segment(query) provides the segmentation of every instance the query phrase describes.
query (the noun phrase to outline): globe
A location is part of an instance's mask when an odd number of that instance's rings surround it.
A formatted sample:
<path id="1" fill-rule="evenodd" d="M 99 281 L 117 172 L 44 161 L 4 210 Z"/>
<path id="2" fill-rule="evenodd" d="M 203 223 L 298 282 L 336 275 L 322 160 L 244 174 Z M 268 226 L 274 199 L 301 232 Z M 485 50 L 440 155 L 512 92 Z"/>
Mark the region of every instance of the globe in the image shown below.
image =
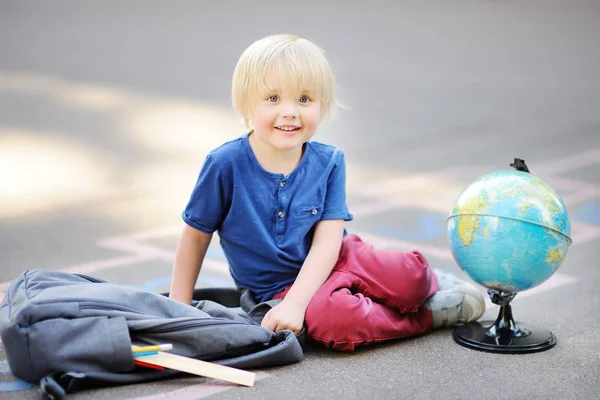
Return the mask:
<path id="1" fill-rule="evenodd" d="M 474 181 L 459 195 L 448 218 L 447 236 L 451 252 L 457 264 L 469 277 L 482 286 L 499 292 L 514 293 L 530 289 L 541 284 L 553 275 L 561 265 L 572 242 L 570 220 L 562 198 L 547 183 L 530 173 L 517 170 L 502 170 L 485 175 Z"/>

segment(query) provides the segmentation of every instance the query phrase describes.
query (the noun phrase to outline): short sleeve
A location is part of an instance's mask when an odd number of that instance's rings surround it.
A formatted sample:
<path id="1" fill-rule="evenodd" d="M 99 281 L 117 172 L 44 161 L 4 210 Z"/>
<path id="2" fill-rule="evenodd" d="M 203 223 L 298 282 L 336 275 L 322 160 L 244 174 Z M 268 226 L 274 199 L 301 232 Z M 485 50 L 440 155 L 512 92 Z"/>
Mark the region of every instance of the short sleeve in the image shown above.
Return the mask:
<path id="1" fill-rule="evenodd" d="M 231 196 L 227 176 L 223 168 L 220 167 L 212 156 L 208 155 L 203 164 L 196 183 L 186 207 L 182 215 L 184 222 L 194 228 L 206 233 L 212 233 L 220 228 L 221 224 L 227 213 L 231 200 Z"/>
<path id="2" fill-rule="evenodd" d="M 344 154 L 341 150 L 337 149 L 334 153 L 334 166 L 328 178 L 324 209 L 321 219 L 322 220 L 342 219 L 346 221 L 353 220 L 353 216 L 349 212 L 346 202 L 346 170 Z"/>

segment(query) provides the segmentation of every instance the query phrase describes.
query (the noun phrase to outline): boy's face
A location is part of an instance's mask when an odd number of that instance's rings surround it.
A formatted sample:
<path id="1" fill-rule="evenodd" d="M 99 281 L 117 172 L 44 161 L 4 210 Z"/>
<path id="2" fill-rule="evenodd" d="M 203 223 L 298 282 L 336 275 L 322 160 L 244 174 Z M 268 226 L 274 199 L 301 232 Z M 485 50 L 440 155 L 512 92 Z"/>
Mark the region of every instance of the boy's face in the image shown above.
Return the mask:
<path id="1" fill-rule="evenodd" d="M 261 94 L 251 114 L 251 118 L 256 138 L 273 148 L 282 151 L 286 151 L 299 148 L 311 138 L 315 133 L 321 118 L 321 100 L 313 96 L 316 95 L 308 90 L 299 93 L 291 88 L 287 88 L 280 84 L 266 86 L 271 89 Z"/>

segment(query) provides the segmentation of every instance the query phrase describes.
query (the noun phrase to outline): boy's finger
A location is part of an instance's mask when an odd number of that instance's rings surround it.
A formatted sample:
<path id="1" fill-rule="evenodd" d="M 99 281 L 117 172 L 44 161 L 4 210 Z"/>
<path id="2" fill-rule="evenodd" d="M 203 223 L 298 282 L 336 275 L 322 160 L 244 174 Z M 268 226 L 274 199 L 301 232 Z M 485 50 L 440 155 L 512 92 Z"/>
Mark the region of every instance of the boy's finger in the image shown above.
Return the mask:
<path id="1" fill-rule="evenodd" d="M 269 330 L 268 325 L 270 322 L 270 317 L 269 313 L 267 313 L 261 322 L 261 327 Z"/>

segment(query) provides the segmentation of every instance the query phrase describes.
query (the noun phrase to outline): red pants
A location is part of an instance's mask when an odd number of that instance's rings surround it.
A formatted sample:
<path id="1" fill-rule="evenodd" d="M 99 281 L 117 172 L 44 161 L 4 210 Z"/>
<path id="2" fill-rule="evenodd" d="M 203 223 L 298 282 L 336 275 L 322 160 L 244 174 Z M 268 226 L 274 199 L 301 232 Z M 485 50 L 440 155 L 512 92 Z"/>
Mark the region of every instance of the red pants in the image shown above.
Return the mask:
<path id="1" fill-rule="evenodd" d="M 344 238 L 338 260 L 331 274 L 312 299 L 306 311 L 305 322 L 308 337 L 329 347 L 339 350 L 353 350 L 355 346 L 421 334 L 433 329 L 433 320 L 430 309 L 421 307 L 424 301 L 438 290 L 437 278 L 423 256 L 417 251 L 406 252 L 375 250 L 355 235 L 348 235 Z M 290 287 L 273 297 L 276 299 L 284 298 Z"/>

